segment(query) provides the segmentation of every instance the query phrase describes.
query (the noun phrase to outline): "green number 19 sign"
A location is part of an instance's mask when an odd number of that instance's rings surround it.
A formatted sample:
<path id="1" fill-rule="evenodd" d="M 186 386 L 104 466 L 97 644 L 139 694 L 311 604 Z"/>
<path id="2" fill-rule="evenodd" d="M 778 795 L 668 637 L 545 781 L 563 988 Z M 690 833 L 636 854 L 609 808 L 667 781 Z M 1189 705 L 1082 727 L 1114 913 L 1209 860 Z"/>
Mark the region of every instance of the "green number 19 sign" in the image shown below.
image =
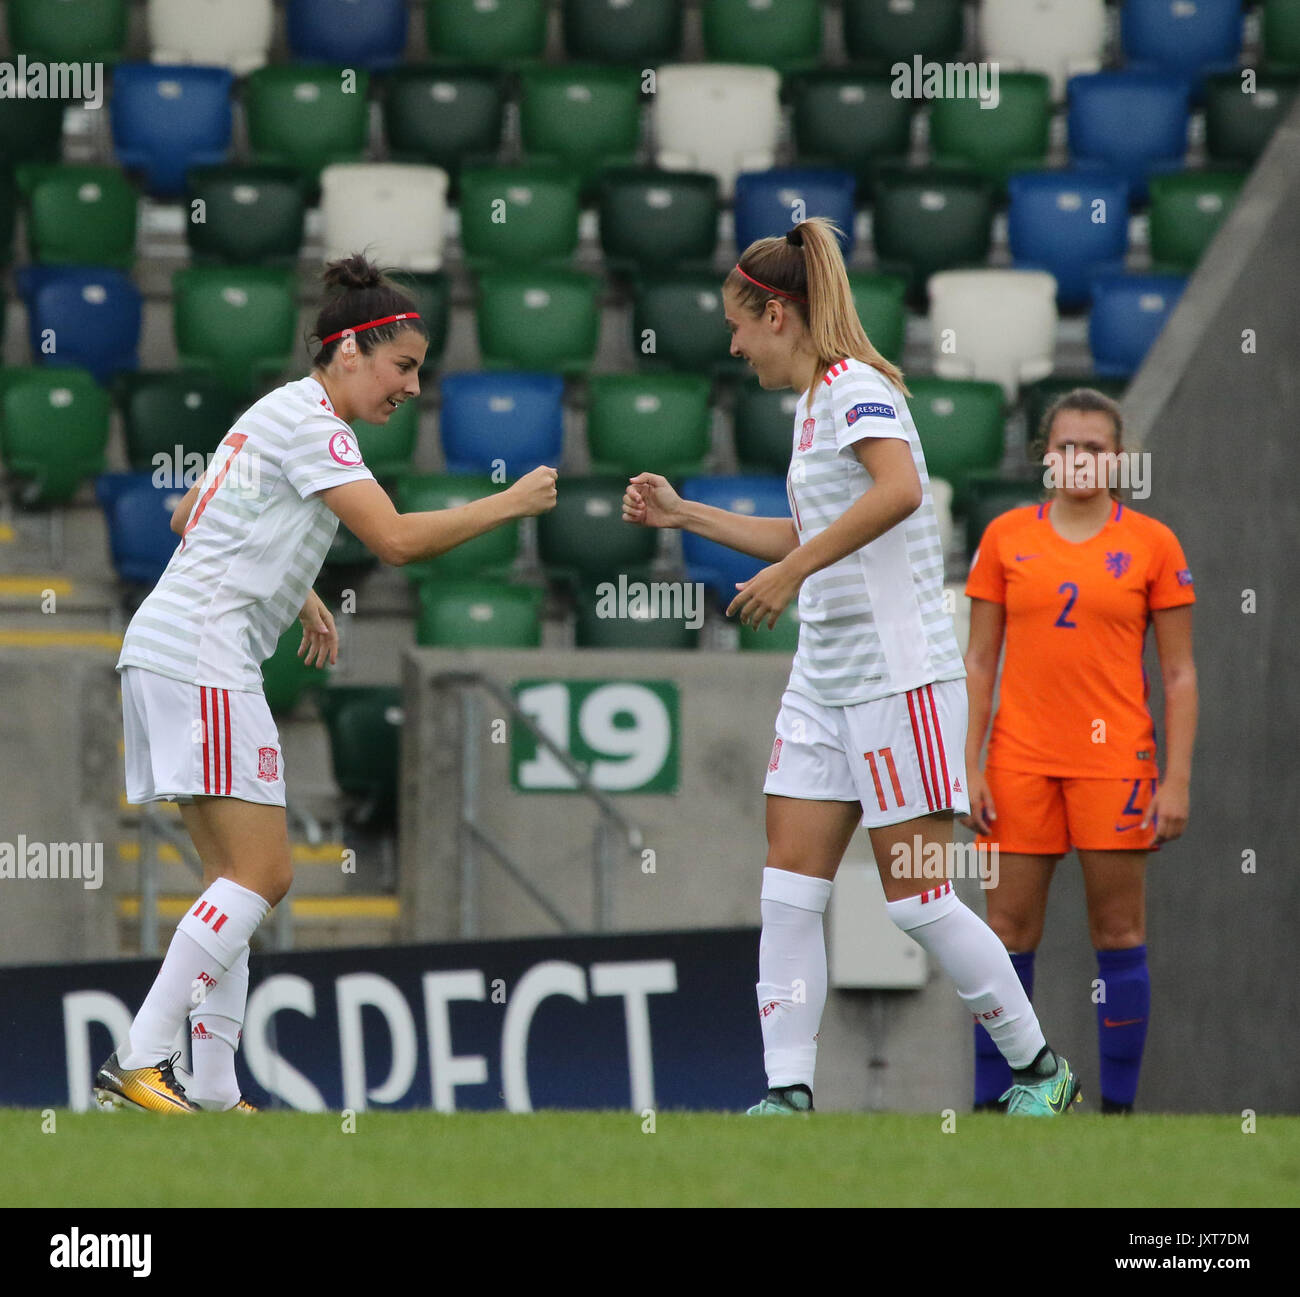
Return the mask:
<path id="1" fill-rule="evenodd" d="M 546 681 L 519 681 L 514 688 L 516 702 L 546 736 L 584 768 L 597 788 L 610 793 L 672 793 L 677 790 L 679 762 L 678 686 L 672 681 Z M 512 726 L 511 749 L 512 785 L 520 792 L 576 791 L 578 784 L 564 766 L 519 723 Z"/>

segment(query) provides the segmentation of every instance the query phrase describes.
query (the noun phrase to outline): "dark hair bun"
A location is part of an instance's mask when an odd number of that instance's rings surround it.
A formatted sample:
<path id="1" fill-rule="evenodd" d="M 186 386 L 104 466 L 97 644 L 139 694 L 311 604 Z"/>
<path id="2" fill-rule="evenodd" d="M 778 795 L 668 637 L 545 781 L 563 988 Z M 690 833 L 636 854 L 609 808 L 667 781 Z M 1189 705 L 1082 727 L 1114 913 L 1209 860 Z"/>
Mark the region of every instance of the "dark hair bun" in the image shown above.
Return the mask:
<path id="1" fill-rule="evenodd" d="M 382 271 L 361 253 L 356 253 L 334 261 L 325 266 L 322 277 L 325 286 L 330 289 L 348 290 L 366 290 L 379 287 L 383 281 Z"/>

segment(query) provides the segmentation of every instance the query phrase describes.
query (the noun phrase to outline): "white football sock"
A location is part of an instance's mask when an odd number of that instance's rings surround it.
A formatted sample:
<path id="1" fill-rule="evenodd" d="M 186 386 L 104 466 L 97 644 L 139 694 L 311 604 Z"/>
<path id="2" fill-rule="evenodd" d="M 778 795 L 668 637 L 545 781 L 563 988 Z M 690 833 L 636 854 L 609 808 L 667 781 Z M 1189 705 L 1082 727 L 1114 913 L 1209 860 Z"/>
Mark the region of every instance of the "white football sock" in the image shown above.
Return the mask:
<path id="1" fill-rule="evenodd" d="M 949 881 L 920 895 L 885 904 L 889 918 L 934 957 L 956 985 L 959 995 L 977 1021 L 982 1024 L 1012 1069 L 1028 1067 L 1046 1043 L 1038 1021 L 1002 942 L 975 913 L 961 902 Z"/>
<path id="2" fill-rule="evenodd" d="M 200 1007 L 233 963 L 270 907 L 264 897 L 225 878 L 217 878 L 178 924 L 158 975 L 133 1022 L 127 1044 L 119 1050 L 119 1064 L 127 1069 L 154 1065 L 171 1054 L 173 1040 L 192 1008 Z"/>
<path id="3" fill-rule="evenodd" d="M 187 1097 L 205 1109 L 224 1111 L 234 1106 L 241 1096 L 235 1070 L 235 1062 L 246 1006 L 249 981 L 248 964 L 249 948 L 246 944 L 216 986 L 206 996 L 203 1003 L 190 1011 L 191 1070 L 192 1080 L 186 1083 Z"/>
<path id="4" fill-rule="evenodd" d="M 757 991 L 769 1088 L 803 1084 L 812 1090 L 817 1050 L 817 1037 L 827 994 L 827 965 L 822 918 L 831 892 L 831 881 L 768 867 L 764 869 L 761 899 L 762 928 Z"/>

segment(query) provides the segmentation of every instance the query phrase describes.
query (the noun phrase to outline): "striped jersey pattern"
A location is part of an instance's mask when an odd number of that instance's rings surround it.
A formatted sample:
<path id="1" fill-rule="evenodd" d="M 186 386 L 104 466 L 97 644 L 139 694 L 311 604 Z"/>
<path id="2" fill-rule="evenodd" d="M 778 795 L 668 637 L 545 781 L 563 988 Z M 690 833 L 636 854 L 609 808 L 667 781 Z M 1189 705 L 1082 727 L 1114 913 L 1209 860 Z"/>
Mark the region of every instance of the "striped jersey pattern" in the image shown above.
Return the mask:
<path id="1" fill-rule="evenodd" d="M 965 673 L 950 614 L 944 608 L 942 546 L 920 440 L 903 394 L 871 365 L 850 358 L 836 363 L 815 382 L 811 413 L 802 397 L 795 412 L 792 458 L 787 480 L 790 508 L 802 545 L 836 522 L 874 483 L 854 453 L 853 444 L 866 437 L 896 438 L 907 441 L 924 491 L 921 506 L 899 525 L 804 581 L 799 598 L 800 634 L 788 688 L 827 706 L 857 704 L 904 692 L 935 681 L 965 678 Z"/>
<path id="2" fill-rule="evenodd" d="M 352 429 L 334 412 L 323 387 L 311 376 L 284 385 L 252 405 L 235 423 L 212 456 L 180 543 L 157 585 L 138 608 L 127 629 L 116 669 L 134 666 L 202 686 L 246 692 L 262 691 L 261 663 L 272 654 L 282 633 L 298 616 L 335 535 L 339 520 L 314 493 L 347 482 L 373 478 L 364 464 Z"/>

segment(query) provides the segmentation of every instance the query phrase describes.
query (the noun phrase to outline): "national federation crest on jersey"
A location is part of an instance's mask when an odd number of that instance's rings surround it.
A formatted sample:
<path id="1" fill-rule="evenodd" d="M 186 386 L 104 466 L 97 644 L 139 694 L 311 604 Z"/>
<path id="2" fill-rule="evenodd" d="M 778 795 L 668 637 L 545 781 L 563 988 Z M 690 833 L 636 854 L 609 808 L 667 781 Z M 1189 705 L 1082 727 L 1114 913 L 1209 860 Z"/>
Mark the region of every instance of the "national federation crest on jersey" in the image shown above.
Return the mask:
<path id="1" fill-rule="evenodd" d="M 798 446 L 798 451 L 805 451 L 810 448 L 813 443 L 816 420 L 810 417 L 803 421 Z"/>
<path id="2" fill-rule="evenodd" d="M 1131 562 L 1131 554 L 1123 551 L 1107 551 L 1105 561 L 1105 565 L 1108 572 L 1117 579 L 1121 578 L 1129 569 Z"/>
<path id="3" fill-rule="evenodd" d="M 258 778 L 267 782 L 275 782 L 278 778 L 278 753 L 274 747 L 260 747 L 258 753 Z"/>

